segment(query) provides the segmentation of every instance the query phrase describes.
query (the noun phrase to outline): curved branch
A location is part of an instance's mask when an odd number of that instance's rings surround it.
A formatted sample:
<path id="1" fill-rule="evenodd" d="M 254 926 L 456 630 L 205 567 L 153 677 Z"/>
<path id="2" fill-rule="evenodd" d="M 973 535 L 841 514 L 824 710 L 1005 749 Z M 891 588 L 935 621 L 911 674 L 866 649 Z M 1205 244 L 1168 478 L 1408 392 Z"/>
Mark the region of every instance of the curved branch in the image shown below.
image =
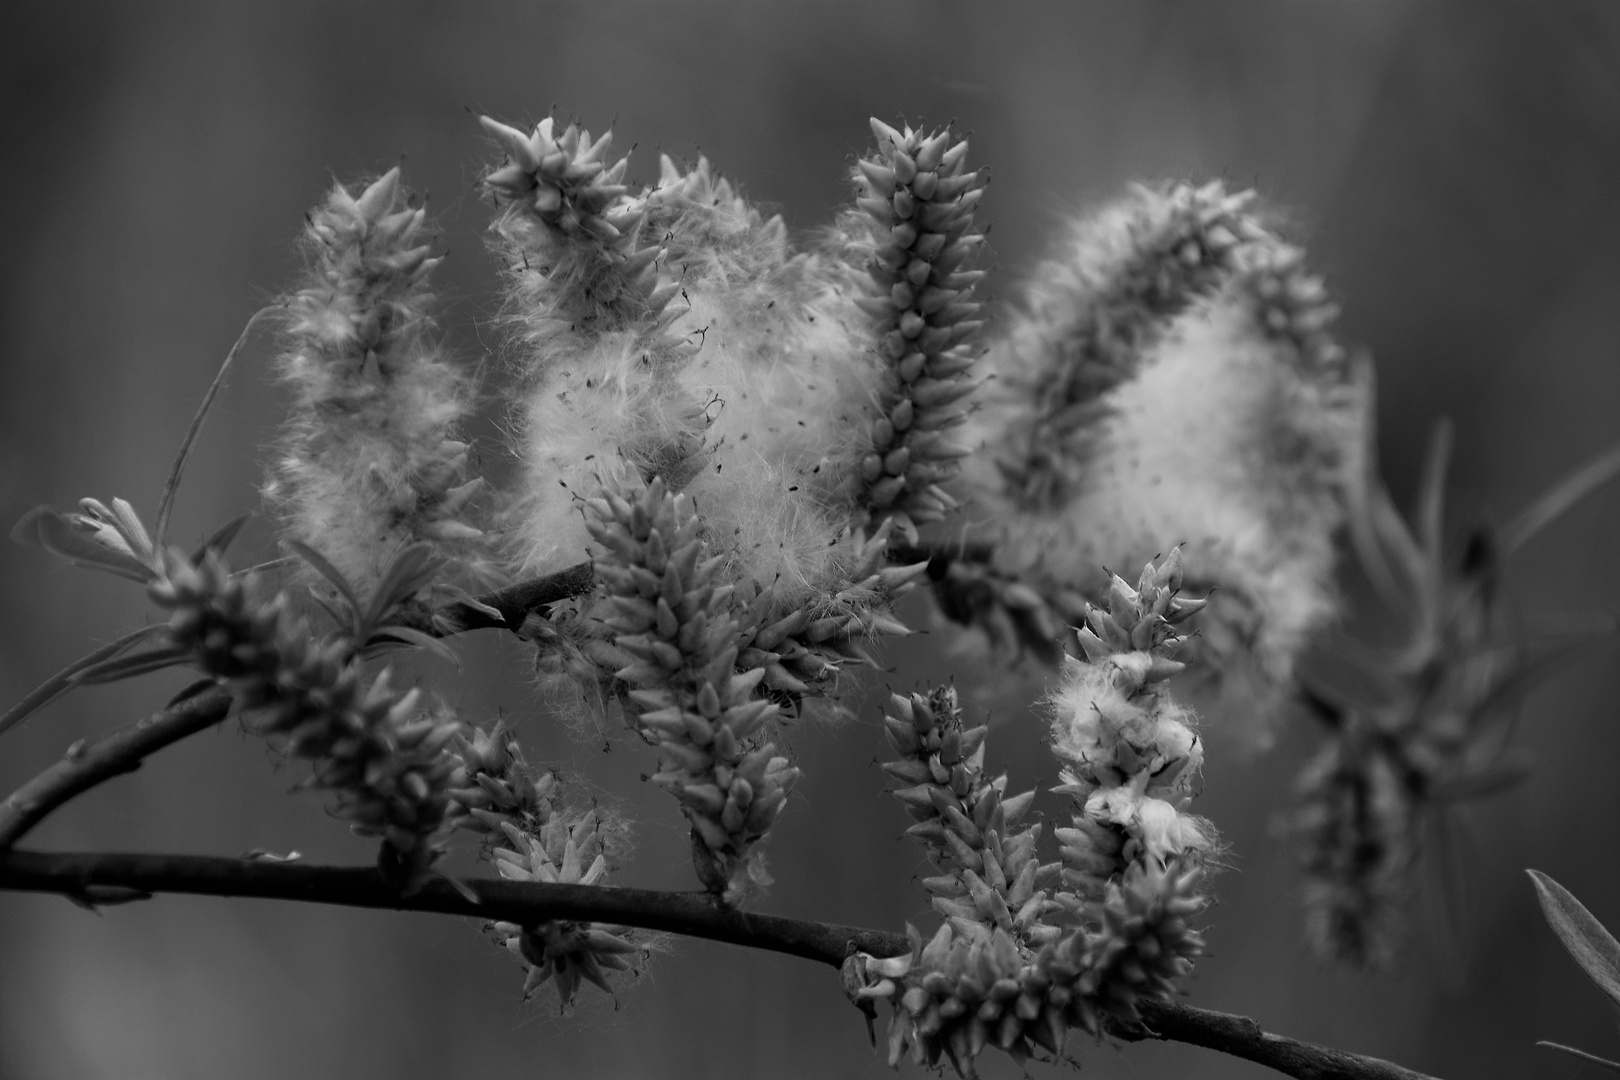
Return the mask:
<path id="1" fill-rule="evenodd" d="M 12 852 L 0 852 L 0 888 L 57 893 L 81 900 L 94 899 L 97 888 L 302 901 L 344 906 L 447 914 L 531 924 L 553 919 L 575 919 L 633 926 L 789 954 L 839 967 L 851 948 L 884 956 L 906 953 L 911 946 L 905 935 L 742 912 L 717 906 L 706 891 L 676 892 L 583 885 L 522 883 L 479 878 L 456 883 L 434 878 L 408 896 L 387 884 L 374 868 L 322 866 L 264 860 L 178 855 Z M 475 903 L 457 886 L 463 886 L 478 898 Z"/>
<path id="2" fill-rule="evenodd" d="M 59 805 L 108 779 L 136 770 L 147 755 L 187 736 L 222 722 L 228 714 L 232 699 L 229 690 L 215 684 L 140 721 L 116 731 L 87 746 L 76 742 L 58 762 L 38 774 L 0 803 L 0 854 Z"/>
<path id="3" fill-rule="evenodd" d="M 548 605 L 590 592 L 595 582 L 593 564 L 587 560 L 549 574 L 517 582 L 477 598 L 472 602 L 452 602 L 431 612 L 425 609 L 416 612 L 410 622 L 413 627 L 428 632 L 447 634 L 488 628 L 518 631 L 529 614 L 544 614 Z M 913 546 L 898 544 L 889 549 L 889 561 L 899 564 L 927 561 L 936 577 L 955 560 L 986 561 L 990 550 L 982 545 Z"/>
<path id="4" fill-rule="evenodd" d="M 853 949 L 883 956 L 900 955 L 911 947 L 906 937 L 895 933 L 734 911 L 716 906 L 706 893 L 514 882 L 480 879 L 458 884 L 436 878 L 408 897 L 387 886 L 373 868 L 324 866 L 200 856 L 83 853 L 65 854 L 14 850 L 0 853 L 0 889 L 55 893 L 86 904 L 133 901 L 160 892 L 291 900 L 357 907 L 449 914 L 530 924 L 550 919 L 577 919 L 629 925 L 798 956 L 838 967 Z M 1380 1060 L 1265 1033 L 1254 1020 L 1171 1002 L 1142 1002 L 1142 1027 L 1114 1030 L 1115 1035 L 1133 1041 L 1148 1039 L 1185 1042 L 1246 1059 L 1300 1080 L 1435 1080 L 1429 1076 Z"/>

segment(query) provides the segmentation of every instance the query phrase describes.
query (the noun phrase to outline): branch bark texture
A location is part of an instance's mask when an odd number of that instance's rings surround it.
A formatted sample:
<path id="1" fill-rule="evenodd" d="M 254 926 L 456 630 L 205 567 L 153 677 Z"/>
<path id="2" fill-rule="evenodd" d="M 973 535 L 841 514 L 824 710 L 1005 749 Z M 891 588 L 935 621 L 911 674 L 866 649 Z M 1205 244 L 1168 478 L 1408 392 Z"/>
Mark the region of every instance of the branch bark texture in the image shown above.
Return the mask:
<path id="1" fill-rule="evenodd" d="M 527 883 L 480 879 L 461 883 L 476 901 L 446 880 L 432 880 L 408 897 L 389 887 L 373 868 L 322 866 L 201 856 L 13 851 L 0 852 L 0 889 L 54 893 L 88 904 L 140 899 L 159 892 L 303 901 L 354 907 L 447 914 L 531 924 L 554 919 L 573 919 L 622 924 L 788 954 L 838 967 L 852 950 L 883 956 L 900 955 L 911 947 L 903 934 L 743 912 L 718 907 L 706 893 Z M 1132 1042 L 1148 1039 L 1189 1043 L 1249 1060 L 1300 1080 L 1431 1080 L 1435 1078 L 1376 1058 L 1340 1051 L 1267 1033 L 1252 1019 L 1169 1002 L 1143 1002 L 1143 1026 L 1113 1033 Z"/>
<path id="2" fill-rule="evenodd" d="M 232 699 L 230 690 L 216 684 L 140 721 L 119 730 L 87 746 L 74 745 L 63 758 L 28 781 L 0 803 L 0 853 L 16 841 L 54 809 L 105 780 L 136 770 L 146 756 L 176 741 L 222 722 L 229 712 Z"/>

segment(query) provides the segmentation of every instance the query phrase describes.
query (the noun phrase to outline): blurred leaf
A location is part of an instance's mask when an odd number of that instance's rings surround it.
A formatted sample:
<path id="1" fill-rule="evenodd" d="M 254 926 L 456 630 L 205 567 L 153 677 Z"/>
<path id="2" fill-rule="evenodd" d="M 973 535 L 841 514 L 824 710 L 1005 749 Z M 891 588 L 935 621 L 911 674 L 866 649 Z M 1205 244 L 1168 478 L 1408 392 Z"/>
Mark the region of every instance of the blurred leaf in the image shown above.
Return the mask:
<path id="1" fill-rule="evenodd" d="M 1417 499 L 1416 513 L 1421 545 L 1432 570 L 1443 566 L 1443 525 L 1445 484 L 1453 442 L 1453 431 L 1449 420 L 1443 418 L 1435 423 L 1426 451 Z"/>
<path id="2" fill-rule="evenodd" d="M 1499 542 L 1503 556 L 1511 553 L 1535 536 L 1541 529 L 1552 523 L 1586 497 L 1620 475 L 1620 445 L 1616 445 L 1580 467 L 1523 510 L 1501 530 Z"/>
<path id="3" fill-rule="evenodd" d="M 0 718 L 0 734 L 23 721 L 72 689 L 76 684 L 80 673 L 123 652 L 148 637 L 166 628 L 164 623 L 140 628 L 125 635 L 75 661 L 30 693 Z"/>
<path id="4" fill-rule="evenodd" d="M 60 512 L 48 506 L 39 506 L 25 514 L 10 533 L 14 540 L 20 543 L 39 547 L 77 566 L 105 571 L 144 584 L 158 576 L 154 570 L 131 555 L 108 547 L 93 539 Z"/>
<path id="5" fill-rule="evenodd" d="M 1457 801 L 1489 797 L 1509 790 L 1528 777 L 1534 767 L 1534 755 L 1527 750 L 1513 749 L 1503 753 L 1498 762 L 1481 770 L 1438 782 L 1429 789 L 1428 797 L 1436 801 Z"/>
<path id="6" fill-rule="evenodd" d="M 459 669 L 460 659 L 456 652 L 442 640 L 414 628 L 396 625 L 389 625 L 374 630 L 366 642 L 366 655 L 374 655 L 378 646 L 414 647 L 426 650 L 439 658 L 450 662 Z"/>
<path id="7" fill-rule="evenodd" d="M 1578 639 L 1564 639 L 1501 647 L 1499 651 L 1511 653 L 1521 651 L 1526 654 L 1515 663 L 1509 663 L 1504 671 L 1493 678 L 1491 688 L 1470 710 L 1477 716 L 1485 716 L 1499 710 L 1515 708 L 1542 683 L 1560 670 L 1583 657 L 1588 649 L 1601 642 L 1602 638 L 1582 637 Z"/>
<path id="8" fill-rule="evenodd" d="M 190 558 L 193 564 L 200 563 L 206 555 L 211 553 L 217 556 L 223 555 L 243 527 L 252 517 L 251 513 L 241 515 L 225 524 L 208 537 Z"/>
<path id="9" fill-rule="evenodd" d="M 1584 906 L 1567 890 L 1542 872 L 1531 869 L 1526 871 L 1533 880 L 1544 916 L 1566 949 L 1588 976 L 1613 1003 L 1620 1007 L 1620 944 Z"/>

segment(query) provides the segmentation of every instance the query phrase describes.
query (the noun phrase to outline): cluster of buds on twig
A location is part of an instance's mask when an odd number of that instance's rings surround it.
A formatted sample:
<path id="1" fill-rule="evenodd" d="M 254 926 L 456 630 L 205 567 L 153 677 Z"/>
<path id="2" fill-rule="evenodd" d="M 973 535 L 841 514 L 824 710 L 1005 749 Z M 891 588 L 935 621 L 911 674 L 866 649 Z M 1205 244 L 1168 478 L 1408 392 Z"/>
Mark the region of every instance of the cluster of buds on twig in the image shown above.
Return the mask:
<path id="1" fill-rule="evenodd" d="M 1213 847 L 1209 824 L 1185 813 L 1202 760 L 1202 744 L 1190 726 L 1193 714 L 1172 700 L 1161 684 L 1186 666 L 1171 656 L 1183 641 L 1176 629 L 1206 603 L 1181 597 L 1181 563 L 1179 547 L 1156 564 L 1147 564 L 1135 589 L 1116 575 L 1112 578 L 1106 610 L 1089 606 L 1078 637 L 1086 659 L 1066 662 L 1062 684 L 1053 692 L 1052 750 L 1065 765 L 1061 790 L 1075 802 L 1075 827 L 1056 831 L 1063 845 L 1065 900 L 1082 919 L 1106 893 L 1109 884 L 1135 863 L 1154 869 L 1180 858 L 1194 864 Z"/>
<path id="2" fill-rule="evenodd" d="M 949 437 L 965 416 L 958 405 L 977 385 L 968 375 L 974 359 L 967 344 L 983 323 L 975 319 L 980 307 L 970 296 L 982 273 L 963 268 L 984 240 L 973 228 L 973 215 L 986 178 L 981 172 L 964 170 L 967 146 L 947 129 L 930 135 L 908 127 L 903 132 L 873 119 L 879 153 L 857 163 L 854 177 L 861 194 L 856 203 L 869 217 L 872 249 L 870 294 L 856 302 L 874 318 L 881 354 L 889 361 L 892 380 L 883 395 L 884 414 L 872 424 L 872 448 L 859 466 L 866 488 L 862 499 L 875 519 L 890 518 L 914 544 L 918 525 L 941 520 L 957 503 L 939 485 L 955 473 L 957 460 L 970 451 Z"/>
<path id="3" fill-rule="evenodd" d="M 909 1049 L 916 1064 L 936 1067 L 945 1058 L 962 1077 L 976 1077 L 975 1059 L 989 1045 L 1005 1051 L 1022 1067 L 1038 1050 L 1060 1059 L 1070 1031 L 1077 1028 L 1100 1037 L 1104 1023 L 1139 1024 L 1139 1001 L 1168 998 L 1203 950 L 1203 940 L 1187 922 L 1207 904 L 1198 893 L 1200 870 L 1173 863 L 1157 869 L 1139 865 L 1111 886 L 1095 927 L 1073 927 L 1032 952 L 1002 928 L 951 920 L 924 945 L 914 929 L 911 954 L 882 959 L 856 953 L 845 963 L 845 986 L 857 1004 L 870 1009 L 873 1001 L 889 999 L 893 1007 L 887 1042 L 889 1064 L 897 1065 Z"/>
<path id="4" fill-rule="evenodd" d="M 785 710 L 797 710 L 805 697 L 830 694 L 839 673 L 847 666 L 876 666 L 861 644 L 875 637 L 906 636 L 911 630 L 892 613 L 893 604 L 913 589 L 927 567 L 926 562 L 888 566 L 891 524 L 885 521 L 869 538 L 863 530 L 853 530 L 838 541 L 851 555 L 844 572 L 849 584 L 812 603 L 782 613 L 780 599 L 771 588 L 759 588 L 743 619 L 739 662 L 743 667 L 763 666 L 763 686 Z"/>
<path id="5" fill-rule="evenodd" d="M 459 734 L 456 747 L 470 784 L 450 792 L 464 813 L 455 823 L 485 836 L 485 854 L 506 880 L 591 885 L 603 881 L 622 842 L 619 831 L 596 805 L 570 806 L 564 800 L 564 781 L 553 771 L 538 772 L 526 764 L 516 738 L 499 722 L 491 729 Z M 612 996 L 611 976 L 617 971 L 636 973 L 647 952 L 631 928 L 571 920 L 547 920 L 527 925 L 501 921 L 488 923 L 490 935 L 525 963 L 528 972 L 523 990 L 525 998 L 549 982 L 554 985 L 562 1010 L 570 1007 L 582 982 L 590 982 Z"/>
<path id="6" fill-rule="evenodd" d="M 387 620 L 401 595 L 414 595 L 432 566 L 408 557 L 402 573 L 391 574 L 365 616 L 356 612 L 357 627 L 318 639 L 306 622 L 291 615 L 285 593 L 266 603 L 254 596 L 254 581 L 230 575 L 219 558 L 209 553 L 196 563 L 176 555 L 165 559 L 164 572 L 147 586 L 152 600 L 170 613 L 167 632 L 175 648 L 188 652 L 198 669 L 230 686 L 241 708 L 257 714 L 248 726 L 258 734 L 279 739 L 286 753 L 312 763 L 308 786 L 334 795 L 337 815 L 349 820 L 357 834 L 383 838 L 378 865 L 386 877 L 406 891 L 422 882 L 444 847 L 443 831 L 451 806 L 451 790 L 466 783 L 461 764 L 449 746 L 462 727 L 457 719 L 425 710 L 420 689 L 395 689 L 387 669 L 368 679 L 360 654 L 368 639 L 389 634 Z"/>
<path id="7" fill-rule="evenodd" d="M 645 198 L 633 197 L 624 181 L 628 155 L 610 163 L 603 158 L 613 142 L 611 130 L 595 140 L 579 124 L 569 124 L 560 134 L 549 115 L 528 135 L 488 117 L 480 117 L 484 129 L 507 155 L 507 161 L 484 176 L 485 188 L 508 213 L 499 227 L 510 232 L 518 255 L 547 259 L 543 265 L 522 267 L 523 271 L 578 280 L 581 298 L 600 310 L 617 310 L 627 321 L 657 317 L 679 291 L 678 282 L 662 279 L 658 268 L 663 248 L 638 242 L 647 211 Z"/>
<path id="8" fill-rule="evenodd" d="M 1042 826 L 1038 823 L 1016 829 L 1034 800 L 1034 790 L 1005 798 L 1006 775 L 986 781 L 983 766 L 986 727 L 964 728 L 954 688 L 940 687 L 928 694 L 894 695 L 884 722 L 887 738 L 899 759 L 882 764 L 885 771 L 904 786 L 893 792 L 915 822 L 906 832 L 925 844 L 938 873 L 921 881 L 932 896 L 934 909 L 965 933 L 967 924 L 998 928 L 1022 943 L 1039 943 L 1054 939 L 1059 931 L 1041 920 L 1059 907 L 1044 890 L 1060 870 L 1058 863 L 1040 864 L 1036 849 Z"/>
<path id="9" fill-rule="evenodd" d="M 289 536 L 318 549 L 352 582 L 367 591 L 378 581 L 388 560 L 405 544 L 426 542 L 476 568 L 474 543 L 484 534 L 465 518 L 483 479 L 467 480 L 468 446 L 454 435 L 471 410 L 466 378 L 441 355 L 431 318 L 429 276 L 441 258 L 431 257 L 422 208 L 412 205 L 396 167 L 353 196 L 341 183 L 309 216 L 305 242 L 308 264 L 305 283 L 285 301 L 287 341 L 277 369 L 296 397 L 264 496 L 283 513 Z"/>
<path id="10" fill-rule="evenodd" d="M 744 663 L 737 644 L 745 635 L 736 622 L 735 586 L 721 583 L 721 558 L 711 558 L 701 534 L 701 523 L 686 497 L 671 495 L 657 478 L 642 490 L 626 496 L 608 489 L 586 501 L 591 534 L 606 552 L 595 566 L 605 607 L 604 624 L 617 651 L 615 677 L 626 684 L 637 727 L 663 754 L 663 763 L 651 780 L 676 796 L 692 828 L 694 865 L 704 886 L 728 903 L 735 903 L 751 887 L 768 882 L 757 846 L 778 816 L 798 772 L 762 734 L 778 707 L 755 694 L 767 671 L 760 656 Z"/>

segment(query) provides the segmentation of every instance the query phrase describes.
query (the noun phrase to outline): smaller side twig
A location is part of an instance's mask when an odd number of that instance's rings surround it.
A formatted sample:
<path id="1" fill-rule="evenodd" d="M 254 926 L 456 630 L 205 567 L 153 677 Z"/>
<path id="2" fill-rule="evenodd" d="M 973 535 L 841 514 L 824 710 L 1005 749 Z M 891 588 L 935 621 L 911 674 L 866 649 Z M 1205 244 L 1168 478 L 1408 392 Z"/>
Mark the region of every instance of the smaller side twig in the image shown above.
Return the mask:
<path id="1" fill-rule="evenodd" d="M 1142 1001 L 1138 1007 L 1144 1024 L 1136 1030 L 1112 1029 L 1111 1034 L 1129 1041 L 1153 1040 L 1182 1042 L 1246 1059 L 1298 1080 L 1437 1080 L 1429 1075 L 1377 1058 L 1325 1047 L 1264 1031 L 1256 1021 L 1247 1017 L 1192 1007 L 1175 1001 Z"/>
<path id="2" fill-rule="evenodd" d="M 0 851 L 4 851 L 58 806 L 110 778 L 136 770 L 146 756 L 189 735 L 220 723 L 228 714 L 232 699 L 229 690 L 216 684 L 142 720 L 114 732 L 87 746 L 76 745 L 59 761 L 30 780 L 0 803 Z"/>
<path id="3" fill-rule="evenodd" d="M 524 580 L 477 598 L 476 604 L 457 602 L 446 605 L 436 613 L 439 619 L 454 624 L 449 630 L 431 625 L 433 617 L 424 611 L 410 623 L 416 629 L 443 634 L 488 628 L 518 631 L 530 613 L 543 614 L 548 605 L 587 593 L 593 588 L 595 580 L 593 563 L 586 561 L 545 576 Z"/>

